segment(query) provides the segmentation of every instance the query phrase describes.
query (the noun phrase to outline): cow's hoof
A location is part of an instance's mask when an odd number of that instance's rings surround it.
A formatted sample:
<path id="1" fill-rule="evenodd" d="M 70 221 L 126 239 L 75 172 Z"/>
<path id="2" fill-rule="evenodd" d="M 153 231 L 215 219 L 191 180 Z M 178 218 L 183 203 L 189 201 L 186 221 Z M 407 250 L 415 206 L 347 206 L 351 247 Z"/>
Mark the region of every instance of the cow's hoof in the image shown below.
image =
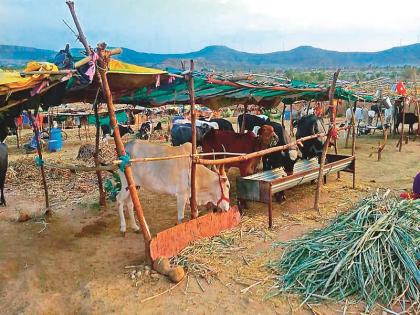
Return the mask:
<path id="1" fill-rule="evenodd" d="M 126 236 L 126 232 L 125 231 L 121 231 L 120 233 L 122 237 L 125 237 Z"/>

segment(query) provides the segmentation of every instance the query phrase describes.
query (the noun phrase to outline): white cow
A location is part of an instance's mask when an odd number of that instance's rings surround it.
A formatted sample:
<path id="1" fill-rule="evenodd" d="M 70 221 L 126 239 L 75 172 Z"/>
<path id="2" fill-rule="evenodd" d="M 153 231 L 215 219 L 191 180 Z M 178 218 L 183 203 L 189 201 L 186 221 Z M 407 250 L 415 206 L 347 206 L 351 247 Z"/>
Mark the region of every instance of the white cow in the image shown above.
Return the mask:
<path id="1" fill-rule="evenodd" d="M 176 196 L 177 200 L 178 219 L 178 223 L 182 222 L 185 207 L 191 195 L 191 157 L 149 162 L 142 162 L 132 164 L 134 180 L 137 185 L 151 191 Z M 196 195 L 197 205 L 205 205 L 212 203 L 224 211 L 229 210 L 229 194 L 230 184 L 223 167 L 221 167 L 219 173 L 213 171 L 202 165 L 197 165 L 196 170 Z M 186 143 L 180 146 L 175 147 L 151 143 L 142 142 L 137 140 L 127 144 L 126 149 L 131 158 L 152 157 L 159 157 L 181 155 L 187 155 L 191 153 L 191 143 Z M 127 206 L 132 228 L 136 231 L 140 230 L 134 219 L 133 206 L 124 174 L 119 170 L 119 175 L 121 179 L 121 190 L 116 197 L 120 220 L 120 230 L 124 235 L 126 231 L 126 224 L 123 210 L 125 205 Z"/>
<path id="2" fill-rule="evenodd" d="M 367 123 L 368 119 L 368 111 L 365 109 L 357 107 L 355 111 L 355 120 L 356 124 L 363 121 Z M 346 120 L 348 124 L 351 124 L 352 116 L 352 112 L 353 108 L 348 108 L 346 111 Z"/>

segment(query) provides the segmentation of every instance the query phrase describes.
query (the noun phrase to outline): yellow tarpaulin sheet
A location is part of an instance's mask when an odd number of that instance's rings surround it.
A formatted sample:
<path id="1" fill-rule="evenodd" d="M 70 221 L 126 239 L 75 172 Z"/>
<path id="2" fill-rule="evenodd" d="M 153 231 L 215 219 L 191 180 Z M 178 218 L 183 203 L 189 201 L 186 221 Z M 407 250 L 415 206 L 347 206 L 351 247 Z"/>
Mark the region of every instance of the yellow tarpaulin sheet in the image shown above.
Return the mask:
<path id="1" fill-rule="evenodd" d="M 22 77 L 18 71 L 6 71 L 0 70 L 0 95 L 14 92 L 20 90 L 28 89 L 33 87 L 49 76 L 49 74 L 39 74 Z M 51 63 L 41 62 L 29 62 L 26 67 L 24 71 L 26 72 L 35 71 L 58 71 L 57 66 Z"/>
<path id="2" fill-rule="evenodd" d="M 109 65 L 109 72 L 116 73 L 120 73 L 141 74 L 148 74 L 153 75 L 164 74 L 167 72 L 157 69 L 149 68 L 135 65 L 122 62 L 122 61 L 111 59 Z"/>

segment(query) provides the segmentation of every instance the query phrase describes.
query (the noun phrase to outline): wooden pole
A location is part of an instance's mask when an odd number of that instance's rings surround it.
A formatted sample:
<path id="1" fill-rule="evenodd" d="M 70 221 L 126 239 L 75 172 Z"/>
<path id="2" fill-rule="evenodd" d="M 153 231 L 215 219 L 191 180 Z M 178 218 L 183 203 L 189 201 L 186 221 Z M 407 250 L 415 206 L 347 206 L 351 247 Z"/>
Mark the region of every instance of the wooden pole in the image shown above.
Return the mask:
<path id="1" fill-rule="evenodd" d="M 259 151 L 239 156 L 227 158 L 212 160 L 214 159 L 206 159 L 196 158 L 196 163 L 206 165 L 217 165 L 234 163 L 241 162 L 256 158 L 272 153 L 286 150 L 297 145 L 301 145 L 303 142 L 320 137 L 327 135 L 324 133 L 320 133 L 318 134 L 312 135 L 305 137 L 299 139 L 286 145 L 273 147 Z M 211 153 L 212 155 L 215 153 Z"/>
<path id="2" fill-rule="evenodd" d="M 333 130 L 335 129 L 335 125 L 336 107 L 334 100 L 334 95 L 338 76 L 341 70 L 337 69 L 338 70 L 334 73 L 333 80 L 331 86 L 329 90 L 329 106 L 330 112 L 329 110 L 330 121 L 329 132 L 328 130 L 327 138 L 324 144 L 321 158 L 320 163 L 318 179 L 315 196 L 314 209 L 319 212 L 319 202 L 323 177 L 323 172 L 327 153 Z"/>
<path id="3" fill-rule="evenodd" d="M 416 74 L 417 70 L 415 68 L 414 75 L 414 96 L 416 104 L 416 109 L 418 120 L 417 136 L 420 136 L 420 108 L 419 103 L 417 97 L 417 85 Z"/>
<path id="4" fill-rule="evenodd" d="M 286 105 L 283 103 L 283 109 L 281 119 L 281 124 L 283 128 L 285 127 L 284 122 L 284 118 Z"/>
<path id="5" fill-rule="evenodd" d="M 403 97 L 402 106 L 403 104 L 402 113 L 402 126 L 400 135 L 399 144 L 399 152 L 403 151 L 402 150 L 402 146 L 404 133 L 405 117 L 405 107 L 406 97 Z"/>
<path id="6" fill-rule="evenodd" d="M 356 145 L 355 147 L 356 136 L 355 117 L 356 105 L 357 103 L 355 102 L 353 106 L 352 113 L 352 152 L 352 156 L 356 155 L 355 154 Z"/>
<path id="7" fill-rule="evenodd" d="M 94 159 L 95 167 L 98 167 L 100 165 L 99 158 L 99 152 L 100 124 L 98 112 L 98 102 L 99 104 L 98 98 L 100 90 L 99 88 L 98 88 L 95 100 L 93 104 L 93 106 L 95 117 L 95 125 L 96 129 L 95 138 L 95 146 Z M 103 188 L 103 181 L 102 174 L 100 170 L 97 170 L 96 173 L 98 181 L 99 198 L 99 202 L 100 206 L 106 206 L 106 196 L 105 192 Z"/>
<path id="8" fill-rule="evenodd" d="M 28 115 L 34 131 L 38 157 L 40 161 L 43 161 L 42 150 L 41 145 L 39 139 L 40 136 L 39 131 L 37 118 L 36 120 L 31 112 L 32 111 L 28 111 Z M 45 214 L 51 216 L 52 212 L 50 208 L 49 201 L 48 189 L 46 179 L 44 166 L 42 162 L 41 162 L 40 165 L 41 174 L 43 187 L 44 189 L 45 201 L 46 209 Z"/>
<path id="9" fill-rule="evenodd" d="M 293 117 L 292 119 L 293 111 L 293 104 L 290 104 L 290 136 L 292 137 L 294 136 L 293 129 Z"/>
<path id="10" fill-rule="evenodd" d="M 190 111 L 192 134 L 192 155 L 196 154 L 197 150 L 196 120 L 195 105 L 194 80 L 193 76 L 194 68 L 194 61 L 190 59 L 190 73 L 186 77 L 188 84 L 189 93 L 190 99 Z M 194 219 L 198 217 L 198 212 L 196 198 L 196 165 L 195 161 L 192 161 L 191 168 L 191 196 L 190 201 L 191 215 L 191 219 Z"/>
<path id="11" fill-rule="evenodd" d="M 111 126 L 114 130 L 114 139 L 118 156 L 125 156 L 126 154 L 117 123 L 111 92 L 108 83 L 106 73 L 107 65 L 105 60 L 109 58 L 104 46 L 98 48 L 99 57 L 98 62 L 99 67 L 96 67 L 96 72 L 101 84 L 101 89 L 106 100 Z M 144 237 L 146 258 L 150 263 L 150 246 L 151 236 L 137 192 L 136 185 L 134 181 L 132 170 L 130 165 L 126 165 L 124 172 L 130 194 L 141 228 Z M 75 13 L 73 1 L 66 1 L 79 34 L 78 37 L 85 48 L 87 53 L 91 54 L 91 49 L 87 42 Z"/>
<path id="12" fill-rule="evenodd" d="M 16 123 L 16 119 L 15 118 L 14 122 L 16 134 L 16 141 L 17 147 L 19 150 L 20 146 L 19 131 L 19 127 Z"/>
<path id="13" fill-rule="evenodd" d="M 240 127 L 240 133 L 244 133 L 245 131 L 246 122 L 246 118 L 248 106 L 247 104 L 244 104 L 243 118 L 242 123 Z"/>
<path id="14" fill-rule="evenodd" d="M 388 136 L 388 130 L 385 126 L 384 118 L 383 118 L 381 110 L 382 108 L 382 106 L 380 106 L 379 111 L 378 117 L 379 117 L 381 124 L 384 136 L 384 141 L 381 145 L 381 143 L 379 140 L 378 149 L 378 161 L 380 161 L 381 157 L 381 153 L 384 149 L 386 145 Z"/>

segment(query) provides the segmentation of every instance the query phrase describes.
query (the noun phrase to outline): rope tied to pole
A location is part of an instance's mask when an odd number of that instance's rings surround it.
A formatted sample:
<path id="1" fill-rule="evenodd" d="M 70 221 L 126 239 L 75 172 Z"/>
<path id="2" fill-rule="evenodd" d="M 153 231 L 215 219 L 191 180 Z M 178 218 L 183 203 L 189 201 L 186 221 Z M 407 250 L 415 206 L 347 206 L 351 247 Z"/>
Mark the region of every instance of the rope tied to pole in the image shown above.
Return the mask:
<path id="1" fill-rule="evenodd" d="M 40 167 L 39 168 L 44 166 L 45 163 L 43 159 L 42 159 L 38 156 L 37 155 L 34 159 L 36 167 Z"/>
<path id="2" fill-rule="evenodd" d="M 121 162 L 119 166 L 119 168 L 123 173 L 125 169 L 128 165 L 130 165 L 131 164 L 130 159 L 130 155 L 127 153 L 124 155 L 119 156 L 119 159 Z"/>

